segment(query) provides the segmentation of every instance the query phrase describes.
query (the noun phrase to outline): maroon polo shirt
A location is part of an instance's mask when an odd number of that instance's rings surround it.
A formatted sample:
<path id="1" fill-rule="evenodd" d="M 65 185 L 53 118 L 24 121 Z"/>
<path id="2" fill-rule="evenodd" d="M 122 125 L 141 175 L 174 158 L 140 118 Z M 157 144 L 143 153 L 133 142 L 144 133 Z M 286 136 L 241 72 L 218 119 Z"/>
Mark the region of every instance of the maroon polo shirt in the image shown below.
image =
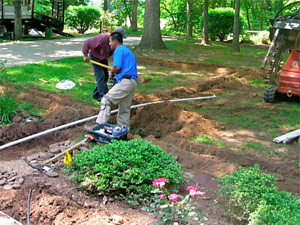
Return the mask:
<path id="1" fill-rule="evenodd" d="M 82 50 L 83 55 L 87 57 L 88 55 L 89 54 L 101 60 L 103 60 L 109 58 L 113 53 L 112 49 L 110 48 L 109 43 L 110 35 L 108 34 L 100 34 L 92 38 L 86 40 L 83 45 Z"/>

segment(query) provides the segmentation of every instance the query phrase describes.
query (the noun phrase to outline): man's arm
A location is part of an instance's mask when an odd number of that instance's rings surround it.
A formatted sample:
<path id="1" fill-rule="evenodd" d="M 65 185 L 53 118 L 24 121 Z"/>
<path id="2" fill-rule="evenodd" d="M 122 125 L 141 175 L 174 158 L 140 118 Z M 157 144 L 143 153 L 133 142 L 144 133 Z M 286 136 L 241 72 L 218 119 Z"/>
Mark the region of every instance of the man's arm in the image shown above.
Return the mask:
<path id="1" fill-rule="evenodd" d="M 113 67 L 113 69 L 111 71 L 112 74 L 116 74 L 122 69 L 119 67 Z"/>

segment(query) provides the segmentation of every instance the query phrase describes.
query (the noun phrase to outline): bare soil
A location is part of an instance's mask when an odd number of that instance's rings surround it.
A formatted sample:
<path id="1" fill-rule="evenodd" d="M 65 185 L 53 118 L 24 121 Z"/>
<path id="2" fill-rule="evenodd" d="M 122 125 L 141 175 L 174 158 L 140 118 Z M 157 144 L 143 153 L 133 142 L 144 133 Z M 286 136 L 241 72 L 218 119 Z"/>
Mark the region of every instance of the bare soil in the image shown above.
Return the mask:
<path id="1" fill-rule="evenodd" d="M 208 216 L 207 224 L 229 224 L 222 210 L 215 203 L 218 187 L 213 178 L 220 177 L 237 170 L 241 166 L 252 166 L 259 163 L 261 169 L 278 177 L 280 190 L 288 191 L 300 196 L 300 170 L 296 162 L 289 159 L 300 158 L 297 145 L 283 147 L 283 151 L 290 152 L 285 159 L 275 156 L 264 156 L 247 153 L 241 153 L 234 148 L 228 147 L 221 148 L 216 146 L 197 143 L 189 141 L 189 138 L 202 134 L 206 134 L 228 143 L 239 143 L 246 138 L 264 141 L 264 134 L 247 130 L 226 128 L 210 118 L 194 112 L 187 111 L 183 105 L 165 103 L 132 110 L 131 129 L 136 131 L 147 140 L 159 146 L 168 153 L 176 156 L 183 169 L 185 176 L 190 179 L 189 184 L 198 184 L 202 191 L 206 191 L 206 199 L 200 200 L 198 204 Z M 4 212 L 20 221 L 25 223 L 27 195 L 30 188 L 34 189 L 31 206 L 31 220 L 33 224 L 53 224 L 57 225 L 68 224 L 149 224 L 155 220 L 138 208 L 133 209 L 124 203 L 116 201 L 104 204 L 103 199 L 96 196 L 87 196 L 72 186 L 60 170 L 61 165 L 54 169 L 60 176 L 56 178 L 51 178 L 37 172 L 29 171 L 26 176 L 25 183 L 20 190 L 0 191 L 0 207 Z M 215 76 L 205 78 L 191 85 L 185 85 L 166 92 L 147 96 L 135 95 L 133 103 L 139 103 L 174 98 L 192 97 L 234 91 L 244 92 L 242 85 L 246 78 L 258 79 L 264 76 L 261 72 L 251 69 L 242 70 L 187 63 L 178 63 L 137 58 L 139 62 L 160 66 L 189 69 L 196 71 L 208 71 L 215 74 Z M 29 89 L 20 95 L 20 99 L 33 103 L 36 107 L 45 109 L 47 112 L 42 121 L 28 123 L 22 122 L 13 124 L 0 130 L 0 145 L 40 131 L 96 114 L 99 109 L 83 105 L 63 95 L 54 95 L 35 89 Z M 14 161 L 34 153 L 47 151 L 51 144 L 77 137 L 83 130 L 83 126 L 77 126 L 72 128 L 56 132 L 0 152 L 0 162 Z M 236 103 L 243 101 L 245 96 L 230 100 Z M 186 184 L 181 187 L 182 193 Z M 200 101 L 194 105 L 202 105 Z"/>

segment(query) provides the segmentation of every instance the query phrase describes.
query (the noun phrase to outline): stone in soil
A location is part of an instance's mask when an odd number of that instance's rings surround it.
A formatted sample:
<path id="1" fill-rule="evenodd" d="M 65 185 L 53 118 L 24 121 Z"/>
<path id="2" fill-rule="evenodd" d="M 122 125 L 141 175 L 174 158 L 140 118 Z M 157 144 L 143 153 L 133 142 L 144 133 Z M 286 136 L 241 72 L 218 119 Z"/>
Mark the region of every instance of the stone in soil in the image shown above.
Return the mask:
<path id="1" fill-rule="evenodd" d="M 3 169 L 0 169 L 0 174 L 4 174 L 7 173 L 7 170 Z"/>
<path id="2" fill-rule="evenodd" d="M 24 179 L 25 178 L 21 177 L 18 179 L 18 182 L 21 186 L 24 182 Z"/>
<path id="3" fill-rule="evenodd" d="M 47 172 L 47 174 L 46 172 L 47 176 L 51 177 L 55 178 L 53 177 L 58 177 L 58 173 L 54 172 Z"/>
<path id="4" fill-rule="evenodd" d="M 17 179 L 17 176 L 15 176 L 10 178 L 6 181 L 8 182 L 11 182 Z"/>
<path id="5" fill-rule="evenodd" d="M 4 185 L 6 183 L 6 179 L 1 179 L 0 181 L 0 185 Z"/>
<path id="6" fill-rule="evenodd" d="M 15 189 L 17 189 L 21 188 L 21 185 L 20 184 L 14 184 L 11 186 Z"/>
<path id="7" fill-rule="evenodd" d="M 27 157 L 27 160 L 30 161 L 37 160 L 39 156 L 40 155 L 36 153 L 34 154 L 33 154 Z"/>
<path id="8" fill-rule="evenodd" d="M 4 185 L 3 188 L 5 190 L 10 190 L 14 187 L 12 185 L 8 184 L 6 185 Z"/>
<path id="9" fill-rule="evenodd" d="M 14 123 L 18 123 L 22 121 L 22 118 L 19 116 L 15 116 L 12 121 Z"/>
<path id="10" fill-rule="evenodd" d="M 46 179 L 43 177 L 33 177 L 32 180 L 32 182 L 38 185 L 41 185 L 45 183 Z"/>
<path id="11" fill-rule="evenodd" d="M 61 146 L 57 143 L 50 145 L 49 148 L 50 153 L 56 154 L 61 152 L 61 151 L 65 148 Z"/>

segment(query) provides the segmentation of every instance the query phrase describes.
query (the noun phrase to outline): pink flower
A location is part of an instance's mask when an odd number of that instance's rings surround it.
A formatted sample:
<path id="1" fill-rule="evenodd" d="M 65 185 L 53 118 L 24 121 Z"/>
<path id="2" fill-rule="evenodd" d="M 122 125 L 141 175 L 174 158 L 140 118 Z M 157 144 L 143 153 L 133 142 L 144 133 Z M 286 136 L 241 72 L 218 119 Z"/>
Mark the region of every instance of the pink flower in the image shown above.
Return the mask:
<path id="1" fill-rule="evenodd" d="M 179 225 L 179 223 L 178 222 L 174 222 L 173 225 Z"/>
<path id="2" fill-rule="evenodd" d="M 190 185 L 192 186 L 189 186 L 185 189 L 189 191 L 190 190 L 198 191 L 198 188 L 194 186 Z"/>
<path id="3" fill-rule="evenodd" d="M 168 197 L 170 201 L 175 202 L 179 199 L 178 198 L 177 194 L 173 193 L 174 194 L 170 194 Z"/>
<path id="4" fill-rule="evenodd" d="M 194 186 L 189 186 L 185 189 L 191 191 L 189 192 L 189 196 L 192 197 L 196 196 L 196 194 L 198 190 L 198 188 Z"/>
<path id="5" fill-rule="evenodd" d="M 205 192 L 203 192 L 197 191 L 196 194 L 196 196 L 203 197 L 205 194 Z"/>
<path id="6" fill-rule="evenodd" d="M 164 188 L 166 182 L 166 178 L 161 178 L 157 179 L 154 179 L 152 183 L 152 186 L 155 187 L 159 186 L 160 188 Z"/>
<path id="7" fill-rule="evenodd" d="M 160 199 L 164 199 L 166 195 L 164 194 L 160 194 L 162 195 L 158 195 L 159 200 Z"/>

